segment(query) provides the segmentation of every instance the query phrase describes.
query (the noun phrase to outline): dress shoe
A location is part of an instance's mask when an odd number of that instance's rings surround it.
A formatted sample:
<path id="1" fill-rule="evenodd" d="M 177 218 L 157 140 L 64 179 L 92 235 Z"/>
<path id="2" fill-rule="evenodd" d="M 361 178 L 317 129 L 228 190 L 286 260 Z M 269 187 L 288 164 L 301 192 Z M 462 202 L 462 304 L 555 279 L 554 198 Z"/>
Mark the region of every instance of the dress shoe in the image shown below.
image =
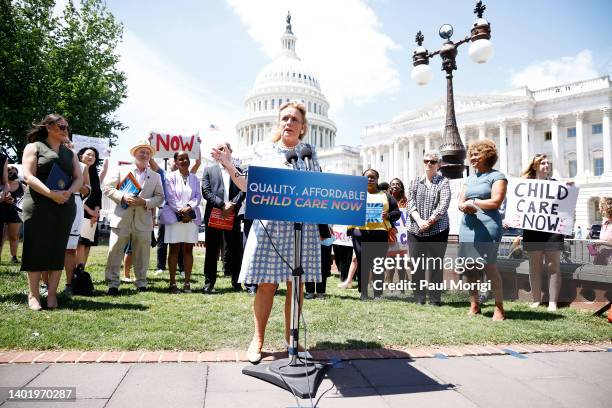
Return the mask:
<path id="1" fill-rule="evenodd" d="M 213 290 L 213 285 L 209 283 L 207 285 L 206 283 L 202 291 L 205 294 L 212 294 Z"/>
<path id="2" fill-rule="evenodd" d="M 142 287 L 137 287 L 137 291 L 141 293 L 147 292 L 148 290 L 146 286 L 140 286 Z"/>
<path id="3" fill-rule="evenodd" d="M 258 364 L 261 360 L 262 358 L 261 349 L 258 348 L 256 344 L 252 341 L 248 348 L 246 352 L 246 356 L 248 361 L 253 364 Z"/>
<path id="4" fill-rule="evenodd" d="M 110 287 L 108 290 L 107 294 L 110 296 L 119 296 L 119 289 L 115 287 Z"/>
<path id="5" fill-rule="evenodd" d="M 234 283 L 236 284 L 232 284 L 233 289 L 234 291 L 238 291 L 239 292 L 243 290 L 242 285 L 239 283 Z"/>

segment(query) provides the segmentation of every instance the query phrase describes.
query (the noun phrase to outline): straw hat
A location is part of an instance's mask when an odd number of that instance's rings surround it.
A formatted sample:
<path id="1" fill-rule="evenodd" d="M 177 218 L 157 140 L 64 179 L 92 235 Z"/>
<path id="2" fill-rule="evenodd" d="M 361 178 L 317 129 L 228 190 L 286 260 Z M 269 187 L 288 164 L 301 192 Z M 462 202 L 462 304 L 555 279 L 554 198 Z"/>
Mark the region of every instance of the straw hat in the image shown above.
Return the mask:
<path id="1" fill-rule="evenodd" d="M 135 157 L 135 152 L 140 148 L 146 148 L 150 150 L 151 156 L 152 157 L 154 156 L 156 152 L 154 148 L 149 144 L 147 140 L 141 140 L 136 143 L 130 150 L 130 154 Z"/>

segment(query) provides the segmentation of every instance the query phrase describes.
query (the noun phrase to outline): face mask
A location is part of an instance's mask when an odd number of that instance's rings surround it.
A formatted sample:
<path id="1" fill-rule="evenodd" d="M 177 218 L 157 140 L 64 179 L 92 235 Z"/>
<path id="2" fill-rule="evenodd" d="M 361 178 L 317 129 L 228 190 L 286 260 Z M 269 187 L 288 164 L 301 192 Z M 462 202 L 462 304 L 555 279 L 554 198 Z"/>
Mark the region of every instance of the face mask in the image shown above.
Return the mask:
<path id="1" fill-rule="evenodd" d="M 18 177 L 18 175 L 16 174 L 9 174 L 8 177 L 9 180 L 12 181 L 16 180 Z"/>

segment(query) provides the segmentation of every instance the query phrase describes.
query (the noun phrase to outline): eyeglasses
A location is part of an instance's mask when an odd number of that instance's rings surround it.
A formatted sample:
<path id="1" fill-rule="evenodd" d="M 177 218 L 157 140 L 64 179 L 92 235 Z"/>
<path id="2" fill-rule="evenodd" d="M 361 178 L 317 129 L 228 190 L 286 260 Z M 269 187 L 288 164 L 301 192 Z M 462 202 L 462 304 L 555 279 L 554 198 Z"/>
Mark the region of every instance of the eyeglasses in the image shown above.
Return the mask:
<path id="1" fill-rule="evenodd" d="M 438 163 L 438 161 L 436 160 L 432 160 L 424 159 L 423 162 L 425 164 L 429 164 L 433 165 Z"/>

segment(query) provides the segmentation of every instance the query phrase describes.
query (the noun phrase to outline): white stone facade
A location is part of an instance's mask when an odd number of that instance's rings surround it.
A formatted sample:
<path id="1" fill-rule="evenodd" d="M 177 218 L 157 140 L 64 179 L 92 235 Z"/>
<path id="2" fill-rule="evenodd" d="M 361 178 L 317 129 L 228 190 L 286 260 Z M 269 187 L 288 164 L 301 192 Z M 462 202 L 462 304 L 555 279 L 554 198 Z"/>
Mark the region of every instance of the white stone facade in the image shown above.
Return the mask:
<path id="1" fill-rule="evenodd" d="M 519 176 L 533 155 L 539 153 L 548 155 L 553 165 L 553 177 L 566 180 L 573 179 L 580 189 L 576 212 L 576 223 L 585 230 L 600 219 L 595 208 L 598 196 L 612 196 L 612 143 L 610 121 L 610 107 L 612 103 L 612 85 L 608 75 L 597 78 L 533 91 L 525 87 L 498 94 L 469 96 L 455 95 L 455 107 L 458 127 L 464 145 L 481 138 L 490 138 L 498 145 L 499 161 L 495 167 L 510 176 Z M 382 182 L 397 176 L 406 182 L 423 173 L 422 159 L 424 151 L 440 148 L 445 121 L 446 100 L 442 99 L 419 109 L 401 114 L 389 122 L 366 127 L 362 133 L 360 150 L 362 168 L 372 167 L 380 171 Z"/>
<path id="2" fill-rule="evenodd" d="M 321 91 L 319 82 L 315 74 L 305 66 L 295 51 L 296 36 L 292 32 L 288 23 L 286 31 L 281 38 L 282 47 L 280 55 L 259 72 L 252 88 L 245 99 L 245 108 L 248 116 L 239 122 L 236 127 L 239 155 L 241 159 L 248 161 L 254 144 L 270 140 L 278 119 L 278 109 L 284 103 L 291 100 L 301 101 L 306 107 L 309 126 L 305 141 L 316 146 L 319 151 L 335 147 L 336 129 L 335 123 L 328 117 L 329 104 L 325 96 Z"/>

